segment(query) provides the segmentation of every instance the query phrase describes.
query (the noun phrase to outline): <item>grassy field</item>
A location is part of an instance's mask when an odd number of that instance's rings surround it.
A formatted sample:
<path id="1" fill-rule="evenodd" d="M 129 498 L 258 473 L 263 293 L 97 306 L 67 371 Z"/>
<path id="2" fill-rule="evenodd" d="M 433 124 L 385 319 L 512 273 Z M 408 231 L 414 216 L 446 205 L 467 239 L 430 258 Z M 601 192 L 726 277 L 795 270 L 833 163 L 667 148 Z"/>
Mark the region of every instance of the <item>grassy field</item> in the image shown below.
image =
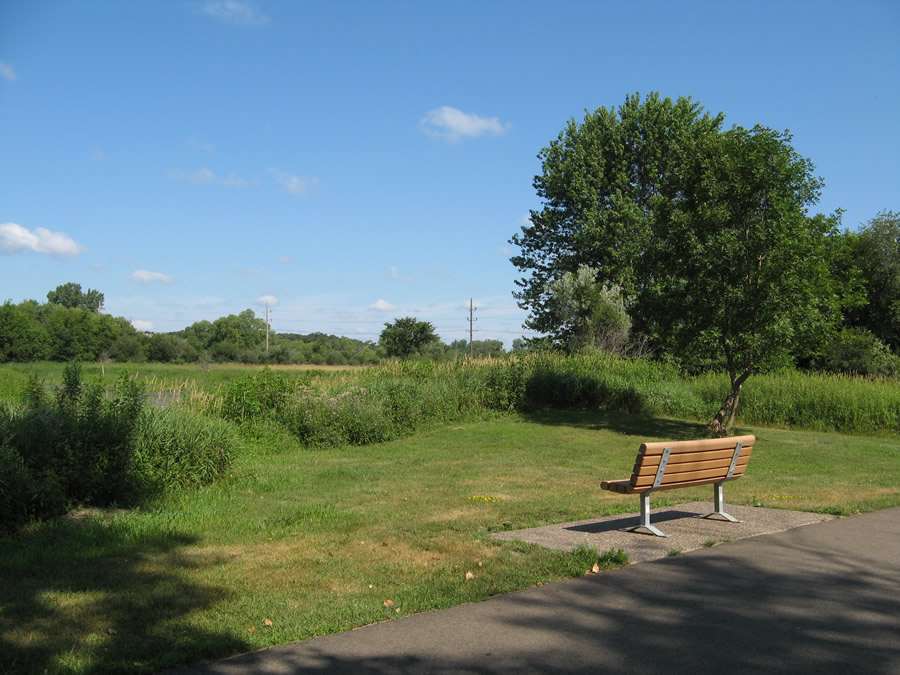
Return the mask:
<path id="1" fill-rule="evenodd" d="M 641 440 L 702 437 L 703 426 L 675 420 L 601 411 L 557 412 L 441 426 L 398 441 L 368 446 L 308 450 L 286 437 L 272 435 L 239 460 L 226 481 L 142 511 L 86 514 L 39 525 L 14 538 L 0 539 L 0 672 L 151 672 L 466 602 L 583 573 L 597 555 L 591 552 L 560 553 L 517 542 L 503 543 L 486 538 L 487 533 L 637 510 L 637 498 L 600 491 L 600 480 L 627 476 Z M 741 428 L 760 437 L 746 476 L 728 487 L 728 503 L 849 514 L 900 505 L 900 435 L 869 436 Z M 664 493 L 671 504 L 709 498 L 708 488 Z"/>
<path id="2" fill-rule="evenodd" d="M 196 363 L 187 365 L 155 363 L 142 364 L 86 362 L 80 365 L 85 381 L 93 381 L 100 378 L 109 383 L 113 383 L 123 373 L 136 376 L 152 390 L 174 390 L 190 382 L 201 388 L 214 388 L 228 383 L 249 373 L 261 372 L 266 366 L 231 363 L 224 364 L 212 363 L 205 369 Z M 0 399 L 16 400 L 30 375 L 36 375 L 50 385 L 56 385 L 62 381 L 63 363 L 50 362 L 0 363 Z M 280 365 L 268 366 L 272 370 L 300 375 L 314 376 L 318 373 L 331 373 L 362 370 L 363 366 L 314 366 L 302 365 Z"/>

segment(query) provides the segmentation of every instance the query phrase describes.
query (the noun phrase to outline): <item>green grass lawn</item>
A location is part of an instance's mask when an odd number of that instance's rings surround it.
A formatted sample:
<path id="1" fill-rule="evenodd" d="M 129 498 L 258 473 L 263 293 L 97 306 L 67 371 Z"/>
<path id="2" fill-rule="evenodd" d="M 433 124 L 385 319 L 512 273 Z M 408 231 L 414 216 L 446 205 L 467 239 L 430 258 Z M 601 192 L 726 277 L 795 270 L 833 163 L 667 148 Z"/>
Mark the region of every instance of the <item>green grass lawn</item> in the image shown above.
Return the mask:
<path id="1" fill-rule="evenodd" d="M 584 573 L 591 557 L 583 551 L 572 554 L 485 538 L 487 533 L 637 510 L 637 498 L 600 491 L 600 480 L 628 477 L 641 440 L 701 438 L 703 426 L 674 420 L 592 411 L 549 413 L 440 427 L 405 439 L 378 445 L 313 451 L 302 449 L 286 438 L 273 437 L 239 460 L 229 478 L 217 485 L 144 511 L 104 513 L 46 523 L 0 543 L 0 672 L 148 672 L 325 634 L 413 613 L 445 607 Z M 741 428 L 759 437 L 746 476 L 728 486 L 729 503 L 849 514 L 900 505 L 900 436 L 867 436 Z M 709 488 L 666 492 L 653 506 L 709 499 Z"/>

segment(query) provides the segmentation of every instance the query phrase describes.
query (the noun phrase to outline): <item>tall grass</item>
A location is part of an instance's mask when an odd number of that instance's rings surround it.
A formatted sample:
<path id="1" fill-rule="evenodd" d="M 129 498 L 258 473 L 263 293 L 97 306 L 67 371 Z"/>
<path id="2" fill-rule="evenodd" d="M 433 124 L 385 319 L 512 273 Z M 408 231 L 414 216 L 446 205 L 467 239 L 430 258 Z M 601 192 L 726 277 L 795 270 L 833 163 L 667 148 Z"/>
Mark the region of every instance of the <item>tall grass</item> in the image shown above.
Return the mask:
<path id="1" fill-rule="evenodd" d="M 729 389 L 726 375 L 682 376 L 673 366 L 647 361 L 626 361 L 600 352 L 573 356 L 538 354 L 500 360 L 460 361 L 450 363 L 396 362 L 355 372 L 309 375 L 299 379 L 267 371 L 235 380 L 217 396 L 195 399 L 208 413 L 219 409 L 224 417 L 257 431 L 260 424 L 278 426 L 309 446 L 360 445 L 399 438 L 429 425 L 551 409 L 602 409 L 704 422 L 711 418 Z M 841 376 L 809 375 L 788 371 L 752 377 L 744 387 L 739 412 L 739 423 L 828 431 L 865 433 L 900 430 L 900 389 L 894 381 Z"/>
<path id="2" fill-rule="evenodd" d="M 109 396 L 101 382 L 83 383 L 78 363 L 65 366 L 62 385 L 51 398 L 42 382 L 34 376 L 21 393 L 21 405 L 8 403 L 0 409 L 0 531 L 14 531 L 27 521 L 60 514 L 76 506 L 133 505 L 152 498 L 210 482 L 225 471 L 240 441 L 236 432 L 229 424 L 181 409 L 148 407 L 138 380 L 123 373 Z"/>

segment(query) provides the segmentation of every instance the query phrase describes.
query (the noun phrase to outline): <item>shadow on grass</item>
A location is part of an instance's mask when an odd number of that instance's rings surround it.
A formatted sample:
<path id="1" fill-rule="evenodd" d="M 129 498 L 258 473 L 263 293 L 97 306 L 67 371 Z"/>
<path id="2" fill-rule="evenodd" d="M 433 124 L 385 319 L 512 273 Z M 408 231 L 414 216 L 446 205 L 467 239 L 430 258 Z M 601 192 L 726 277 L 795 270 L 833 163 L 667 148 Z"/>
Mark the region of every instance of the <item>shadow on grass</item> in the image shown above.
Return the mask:
<path id="1" fill-rule="evenodd" d="M 591 410 L 544 411 L 522 415 L 524 419 L 539 424 L 553 426 L 567 426 L 592 430 L 607 430 L 644 440 L 651 438 L 664 438 L 668 440 L 684 440 L 710 437 L 710 433 L 705 424 L 611 410 L 595 409 Z"/>
<path id="2" fill-rule="evenodd" d="M 92 517 L 81 521 L 59 519 L 13 537 L 0 538 L 0 673 L 77 672 L 151 672 L 178 664 L 247 649 L 243 640 L 191 626 L 191 614 L 221 601 L 227 594 L 217 587 L 189 582 L 187 569 L 196 570 L 215 563 L 179 550 L 195 541 L 192 537 L 165 531 L 139 532 L 119 519 L 104 521 Z"/>
<path id="3" fill-rule="evenodd" d="M 900 606 L 895 551 L 868 552 L 858 548 L 865 538 L 858 535 L 855 519 L 840 519 L 753 541 L 748 540 L 498 597 L 449 611 L 428 613 L 333 636 L 179 671 L 207 675 L 230 675 L 244 672 L 383 674 L 405 672 L 502 674 L 520 672 L 543 673 L 705 673 L 897 673 L 900 666 L 900 636 L 895 627 Z M 877 515 L 872 531 L 887 530 L 886 541 L 896 541 L 900 520 L 896 512 Z"/>

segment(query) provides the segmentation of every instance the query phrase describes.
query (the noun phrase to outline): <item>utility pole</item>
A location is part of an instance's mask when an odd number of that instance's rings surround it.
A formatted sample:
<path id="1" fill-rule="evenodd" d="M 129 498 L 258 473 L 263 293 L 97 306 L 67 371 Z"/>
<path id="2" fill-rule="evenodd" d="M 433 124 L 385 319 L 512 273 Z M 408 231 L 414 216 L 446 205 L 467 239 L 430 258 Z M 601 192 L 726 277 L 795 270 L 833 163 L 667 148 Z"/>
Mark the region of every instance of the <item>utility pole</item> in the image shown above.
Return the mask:
<path id="1" fill-rule="evenodd" d="M 269 350 L 269 304 L 267 300 L 266 305 L 266 354 Z"/>
<path id="2" fill-rule="evenodd" d="M 469 354 L 470 359 L 474 357 L 474 347 L 473 342 L 474 322 L 478 320 L 474 317 L 474 313 L 473 300 L 471 297 L 470 300 L 469 315 L 468 319 L 470 326 Z"/>

